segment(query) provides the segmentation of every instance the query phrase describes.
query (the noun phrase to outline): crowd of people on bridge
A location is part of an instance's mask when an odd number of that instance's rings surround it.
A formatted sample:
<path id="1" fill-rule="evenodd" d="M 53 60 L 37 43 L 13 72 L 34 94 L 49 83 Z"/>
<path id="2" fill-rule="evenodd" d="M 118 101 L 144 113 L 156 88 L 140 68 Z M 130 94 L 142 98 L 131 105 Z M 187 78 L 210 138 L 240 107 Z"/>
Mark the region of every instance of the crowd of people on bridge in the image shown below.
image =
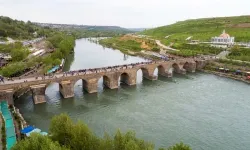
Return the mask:
<path id="1" fill-rule="evenodd" d="M 30 77 L 29 79 L 32 80 L 33 77 L 36 80 L 41 79 L 43 80 L 53 78 L 57 78 L 63 76 L 61 77 L 69 76 L 82 75 L 96 73 L 104 72 L 117 71 L 123 69 L 128 69 L 140 66 L 142 65 L 153 64 L 161 62 L 165 62 L 171 60 L 169 59 L 163 59 L 160 61 L 155 61 L 151 60 L 144 62 L 134 63 L 123 65 L 110 66 L 106 67 L 98 68 L 84 69 L 72 71 L 68 71 L 61 73 L 53 73 L 45 74 L 41 76 Z M 23 82 L 28 82 L 27 78 L 22 79 L 21 77 L 15 79 L 11 78 L 7 80 L 9 81 L 14 81 L 20 79 L 18 80 L 23 80 Z M 0 76 L 0 82 L 3 82 L 4 84 L 4 77 L 2 76 Z"/>
<path id="2" fill-rule="evenodd" d="M 30 77 L 29 79 L 32 80 L 33 77 L 34 79 L 35 80 L 42 79 L 42 80 L 54 78 L 69 76 L 81 75 L 97 73 L 104 72 L 117 71 L 123 69 L 129 69 L 140 66 L 150 64 L 154 64 L 160 61 L 155 61 L 149 60 L 151 61 L 144 62 L 134 63 L 123 65 L 110 66 L 106 67 L 98 68 L 85 69 L 70 71 L 68 71 L 61 73 L 56 74 L 56 73 L 45 74 L 41 76 Z M 24 78 L 18 77 L 20 78 L 12 79 L 14 78 L 8 79 L 8 81 L 23 80 L 23 82 L 28 82 L 28 78 Z M 3 82 L 4 84 L 4 77 L 0 76 L 0 82 Z"/>
<path id="3" fill-rule="evenodd" d="M 121 65 L 111 66 L 99 68 L 88 69 L 84 69 L 72 71 L 63 72 L 63 76 L 68 76 L 72 75 L 70 76 L 85 74 L 83 75 L 88 74 L 97 73 L 104 72 L 117 71 L 123 69 L 128 69 L 133 68 L 137 66 L 144 65 L 148 64 L 157 63 L 156 61 L 149 61 L 147 62 L 133 63 L 125 65 Z"/>

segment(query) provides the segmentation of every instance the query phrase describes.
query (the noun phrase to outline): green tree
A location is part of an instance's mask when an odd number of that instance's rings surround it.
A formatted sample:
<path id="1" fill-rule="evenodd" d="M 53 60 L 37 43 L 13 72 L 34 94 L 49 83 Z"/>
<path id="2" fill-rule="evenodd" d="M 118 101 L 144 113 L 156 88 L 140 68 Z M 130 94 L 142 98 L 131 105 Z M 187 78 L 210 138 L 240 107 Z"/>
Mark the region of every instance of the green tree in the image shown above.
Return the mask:
<path id="1" fill-rule="evenodd" d="M 1 72 L 3 76 L 10 77 L 10 76 L 19 72 L 22 72 L 25 68 L 25 64 L 22 62 L 18 62 L 20 63 L 13 63 L 6 66 L 2 68 Z"/>
<path id="2" fill-rule="evenodd" d="M 61 115 L 56 116 L 52 118 L 49 130 L 49 134 L 52 135 L 51 137 L 53 141 L 58 141 L 60 145 L 63 145 L 70 146 L 72 140 L 74 136 L 72 131 L 73 127 L 73 123 L 69 116 L 65 114 L 61 114 Z"/>
<path id="3" fill-rule="evenodd" d="M 11 54 L 12 60 L 13 61 L 20 61 L 24 59 L 28 56 L 29 52 L 28 50 L 23 48 L 24 49 L 13 49 L 10 54 Z"/>
<path id="4" fill-rule="evenodd" d="M 36 133 L 32 133 L 30 137 L 20 141 L 11 149 L 14 150 L 67 150 L 66 148 L 62 147 L 57 143 L 52 141 L 48 136 L 44 136 Z"/>
<path id="5" fill-rule="evenodd" d="M 189 145 L 187 145 L 182 142 L 178 143 L 166 149 L 169 150 L 192 150 Z M 163 149 L 158 149 L 161 150 L 165 150 Z"/>
<path id="6" fill-rule="evenodd" d="M 99 146 L 99 140 L 92 132 L 88 127 L 87 125 L 82 123 L 83 122 L 77 122 L 72 129 L 73 138 L 71 140 L 70 145 L 70 149 L 75 150 L 81 150 L 79 149 L 86 150 L 97 150 Z"/>
<path id="7" fill-rule="evenodd" d="M 106 132 L 103 138 L 99 138 L 95 136 L 91 130 L 89 129 L 87 125 L 79 121 L 79 122 L 75 123 L 71 120 L 67 114 L 62 114 L 52 118 L 49 130 L 49 136 L 43 136 L 34 134 L 30 137 L 23 140 L 14 146 L 14 150 L 38 150 L 36 149 L 43 150 L 59 150 L 67 148 L 71 150 L 153 150 L 154 146 L 153 144 L 137 138 L 134 132 L 130 131 L 124 134 L 119 130 L 116 133 L 114 137 L 109 136 Z M 166 150 L 191 150 L 190 147 L 182 143 L 172 146 Z M 158 150 L 164 150 L 163 148 Z"/>

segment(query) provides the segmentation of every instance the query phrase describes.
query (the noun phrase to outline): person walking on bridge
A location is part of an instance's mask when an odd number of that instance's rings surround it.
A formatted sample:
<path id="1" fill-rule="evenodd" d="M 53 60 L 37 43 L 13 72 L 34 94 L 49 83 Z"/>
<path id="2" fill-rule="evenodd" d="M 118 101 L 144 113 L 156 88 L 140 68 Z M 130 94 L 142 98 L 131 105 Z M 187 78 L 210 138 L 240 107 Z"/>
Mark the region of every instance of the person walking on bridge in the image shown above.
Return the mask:
<path id="1" fill-rule="evenodd" d="M 4 83 L 4 77 L 0 75 L 0 81 Z"/>

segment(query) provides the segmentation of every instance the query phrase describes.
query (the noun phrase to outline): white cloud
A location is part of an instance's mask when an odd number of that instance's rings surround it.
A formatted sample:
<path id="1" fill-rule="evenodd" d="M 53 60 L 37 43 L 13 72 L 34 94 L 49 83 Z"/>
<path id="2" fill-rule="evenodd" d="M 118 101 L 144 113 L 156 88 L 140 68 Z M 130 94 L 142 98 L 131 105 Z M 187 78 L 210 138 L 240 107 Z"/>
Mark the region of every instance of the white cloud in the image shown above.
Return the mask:
<path id="1" fill-rule="evenodd" d="M 169 24 L 181 20 L 200 17 L 230 16 L 235 15 L 245 15 L 250 14 L 250 0 L 240 0 L 236 1 L 230 0 L 0 0 L 0 15 L 8 16 L 17 19 L 43 22 L 64 23 L 84 24 L 103 25 L 117 25 L 127 27 L 154 27 Z"/>

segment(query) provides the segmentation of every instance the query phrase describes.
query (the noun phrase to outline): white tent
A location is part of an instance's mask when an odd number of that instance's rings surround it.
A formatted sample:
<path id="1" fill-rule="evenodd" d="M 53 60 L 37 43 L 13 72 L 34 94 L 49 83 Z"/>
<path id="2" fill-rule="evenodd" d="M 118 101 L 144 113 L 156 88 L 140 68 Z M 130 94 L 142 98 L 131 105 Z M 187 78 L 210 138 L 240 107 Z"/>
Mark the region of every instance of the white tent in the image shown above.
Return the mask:
<path id="1" fill-rule="evenodd" d="M 30 132 L 26 133 L 26 135 L 28 138 L 31 134 L 32 133 L 40 133 L 41 131 L 41 129 L 36 128 Z"/>

